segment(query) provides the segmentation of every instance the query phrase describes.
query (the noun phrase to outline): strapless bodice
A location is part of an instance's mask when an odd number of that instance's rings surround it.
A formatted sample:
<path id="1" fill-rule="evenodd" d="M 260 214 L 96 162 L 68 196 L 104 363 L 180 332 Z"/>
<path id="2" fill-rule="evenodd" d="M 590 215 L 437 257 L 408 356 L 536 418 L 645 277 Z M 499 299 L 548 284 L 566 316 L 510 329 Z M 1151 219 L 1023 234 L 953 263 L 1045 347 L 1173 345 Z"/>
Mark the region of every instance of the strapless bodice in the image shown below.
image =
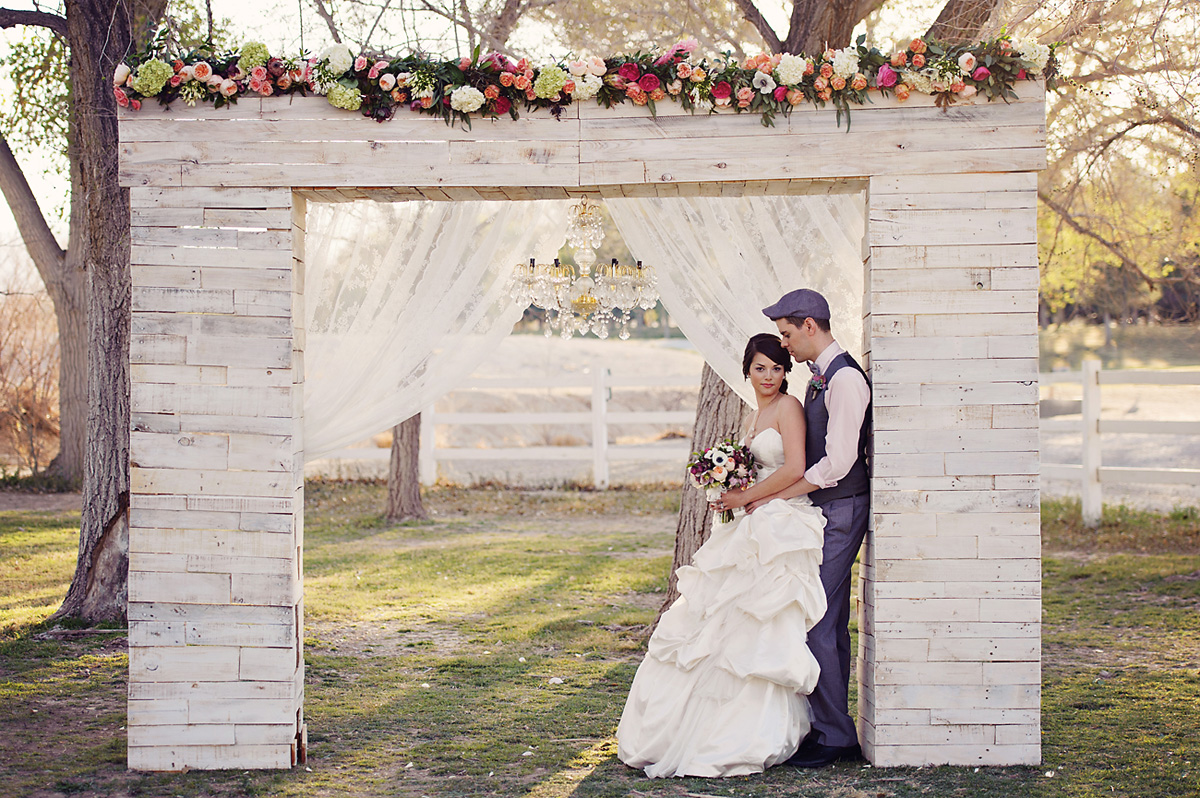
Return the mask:
<path id="1" fill-rule="evenodd" d="M 757 434 L 751 442 L 749 448 L 755 459 L 758 469 L 756 473 L 756 480 L 760 481 L 784 464 L 784 451 L 782 438 L 779 432 L 773 427 L 768 427 Z"/>

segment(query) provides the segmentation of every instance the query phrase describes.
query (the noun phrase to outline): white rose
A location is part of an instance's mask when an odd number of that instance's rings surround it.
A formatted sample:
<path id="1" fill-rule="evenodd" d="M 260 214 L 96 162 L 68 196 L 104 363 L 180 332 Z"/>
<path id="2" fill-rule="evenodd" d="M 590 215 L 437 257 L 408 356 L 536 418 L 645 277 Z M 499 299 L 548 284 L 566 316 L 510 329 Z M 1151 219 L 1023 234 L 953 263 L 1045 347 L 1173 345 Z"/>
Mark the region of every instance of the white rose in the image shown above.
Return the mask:
<path id="1" fill-rule="evenodd" d="M 396 85 L 396 76 L 390 73 L 385 73 L 379 77 L 379 85 L 382 91 L 391 91 Z"/>
<path id="2" fill-rule="evenodd" d="M 964 74 L 969 75 L 973 73 L 978 63 L 976 56 L 970 52 L 965 52 L 958 58 L 958 64 L 960 69 Z"/>
<path id="3" fill-rule="evenodd" d="M 126 63 L 119 63 L 114 71 L 113 82 L 114 86 L 121 86 L 131 74 L 131 69 Z"/>
<path id="4" fill-rule="evenodd" d="M 189 65 L 182 68 L 179 73 L 182 77 L 182 82 L 186 82 L 191 81 L 194 77 L 194 66 Z"/>
<path id="5" fill-rule="evenodd" d="M 232 96 L 238 92 L 238 84 L 233 79 L 224 79 L 220 85 L 220 91 L 225 96 Z"/>
<path id="6" fill-rule="evenodd" d="M 485 98 L 482 92 L 470 86 L 463 86 L 454 90 L 451 95 L 451 105 L 452 109 L 465 113 L 473 112 L 479 109 L 483 105 Z"/>
<path id="7" fill-rule="evenodd" d="M 588 74 L 588 63 L 582 60 L 569 61 L 568 70 L 573 77 L 581 77 Z"/>

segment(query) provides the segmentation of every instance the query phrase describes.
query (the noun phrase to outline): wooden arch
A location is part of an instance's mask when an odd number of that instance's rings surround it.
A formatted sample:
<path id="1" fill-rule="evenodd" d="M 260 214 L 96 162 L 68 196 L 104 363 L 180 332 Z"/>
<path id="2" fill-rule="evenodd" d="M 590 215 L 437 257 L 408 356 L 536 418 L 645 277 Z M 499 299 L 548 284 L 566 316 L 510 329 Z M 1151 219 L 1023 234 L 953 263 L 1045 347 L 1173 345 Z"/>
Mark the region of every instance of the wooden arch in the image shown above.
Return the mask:
<path id="1" fill-rule="evenodd" d="M 860 738 L 875 765 L 1038 763 L 1040 759 L 1040 561 L 1038 463 L 1036 172 L 1044 166 L 1044 95 L 1039 83 L 1022 83 L 1020 102 L 961 103 L 944 112 L 923 96 L 854 108 L 850 132 L 836 126 L 834 110 L 804 106 L 767 128 L 752 114 L 689 115 L 664 102 L 656 119 L 639 107 L 568 107 L 559 119 L 544 112 L 461 128 L 405 111 L 384 125 L 332 108 L 321 98 L 244 98 L 232 109 L 151 108 L 121 113 L 121 180 L 131 191 L 133 280 L 128 762 L 135 769 L 290 767 L 303 750 L 303 482 L 304 236 L 306 202 L 354 199 L 512 200 L 598 196 L 778 193 L 866 189 L 868 210 L 863 321 L 874 395 L 873 526 L 862 561 L 858 665 Z"/>

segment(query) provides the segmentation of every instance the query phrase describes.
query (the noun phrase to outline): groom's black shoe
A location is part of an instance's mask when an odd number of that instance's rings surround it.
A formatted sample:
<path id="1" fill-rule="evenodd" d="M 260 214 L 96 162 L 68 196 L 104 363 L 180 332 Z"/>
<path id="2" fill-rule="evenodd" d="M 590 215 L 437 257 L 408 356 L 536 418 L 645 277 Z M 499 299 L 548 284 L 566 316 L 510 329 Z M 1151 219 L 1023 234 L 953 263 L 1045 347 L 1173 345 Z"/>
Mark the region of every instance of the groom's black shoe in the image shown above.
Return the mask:
<path id="1" fill-rule="evenodd" d="M 790 758 L 783 763 L 787 765 L 805 768 L 817 768 L 824 767 L 838 761 L 857 761 L 863 758 L 860 746 L 856 744 L 849 746 L 828 746 L 817 743 L 804 745 Z"/>

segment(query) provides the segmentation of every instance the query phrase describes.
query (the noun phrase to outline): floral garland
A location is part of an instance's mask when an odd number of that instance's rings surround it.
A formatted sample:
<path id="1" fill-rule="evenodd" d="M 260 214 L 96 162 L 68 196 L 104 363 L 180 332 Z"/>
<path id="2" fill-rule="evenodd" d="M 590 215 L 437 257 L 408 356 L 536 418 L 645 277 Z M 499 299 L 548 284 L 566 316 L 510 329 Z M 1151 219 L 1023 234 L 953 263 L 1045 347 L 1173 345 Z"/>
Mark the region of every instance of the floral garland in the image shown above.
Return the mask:
<path id="1" fill-rule="evenodd" d="M 421 54 L 389 59 L 354 53 L 344 45 L 333 45 L 314 57 L 276 58 L 262 43 L 250 42 L 235 51 L 220 53 L 203 50 L 168 56 L 161 37 L 116 68 L 113 91 L 118 105 L 136 110 L 151 96 L 167 107 L 177 99 L 189 104 L 212 102 L 217 109 L 247 95 L 320 94 L 333 106 L 356 111 L 381 122 L 390 119 L 400 106 L 470 126 L 472 118 L 518 117 L 520 103 L 528 109 L 547 108 L 557 116 L 566 105 L 592 100 L 606 107 L 629 101 L 655 113 L 655 104 L 669 98 L 690 111 L 723 109 L 760 114 L 765 126 L 805 102 L 837 107 L 839 123 L 851 104 L 863 105 L 874 90 L 904 101 L 914 92 L 932 95 L 943 110 L 957 100 L 981 94 L 989 99 L 1016 100 L 1015 83 L 1043 77 L 1052 88 L 1056 73 L 1055 46 L 1001 37 L 971 45 L 950 45 L 918 38 L 889 56 L 859 39 L 854 45 L 815 56 L 800 54 L 757 55 L 738 62 L 731 54 L 695 61 L 696 39 L 682 40 L 662 54 L 640 53 L 603 59 L 595 56 L 534 66 L 527 58 L 515 62 L 498 52 L 443 62 Z"/>

